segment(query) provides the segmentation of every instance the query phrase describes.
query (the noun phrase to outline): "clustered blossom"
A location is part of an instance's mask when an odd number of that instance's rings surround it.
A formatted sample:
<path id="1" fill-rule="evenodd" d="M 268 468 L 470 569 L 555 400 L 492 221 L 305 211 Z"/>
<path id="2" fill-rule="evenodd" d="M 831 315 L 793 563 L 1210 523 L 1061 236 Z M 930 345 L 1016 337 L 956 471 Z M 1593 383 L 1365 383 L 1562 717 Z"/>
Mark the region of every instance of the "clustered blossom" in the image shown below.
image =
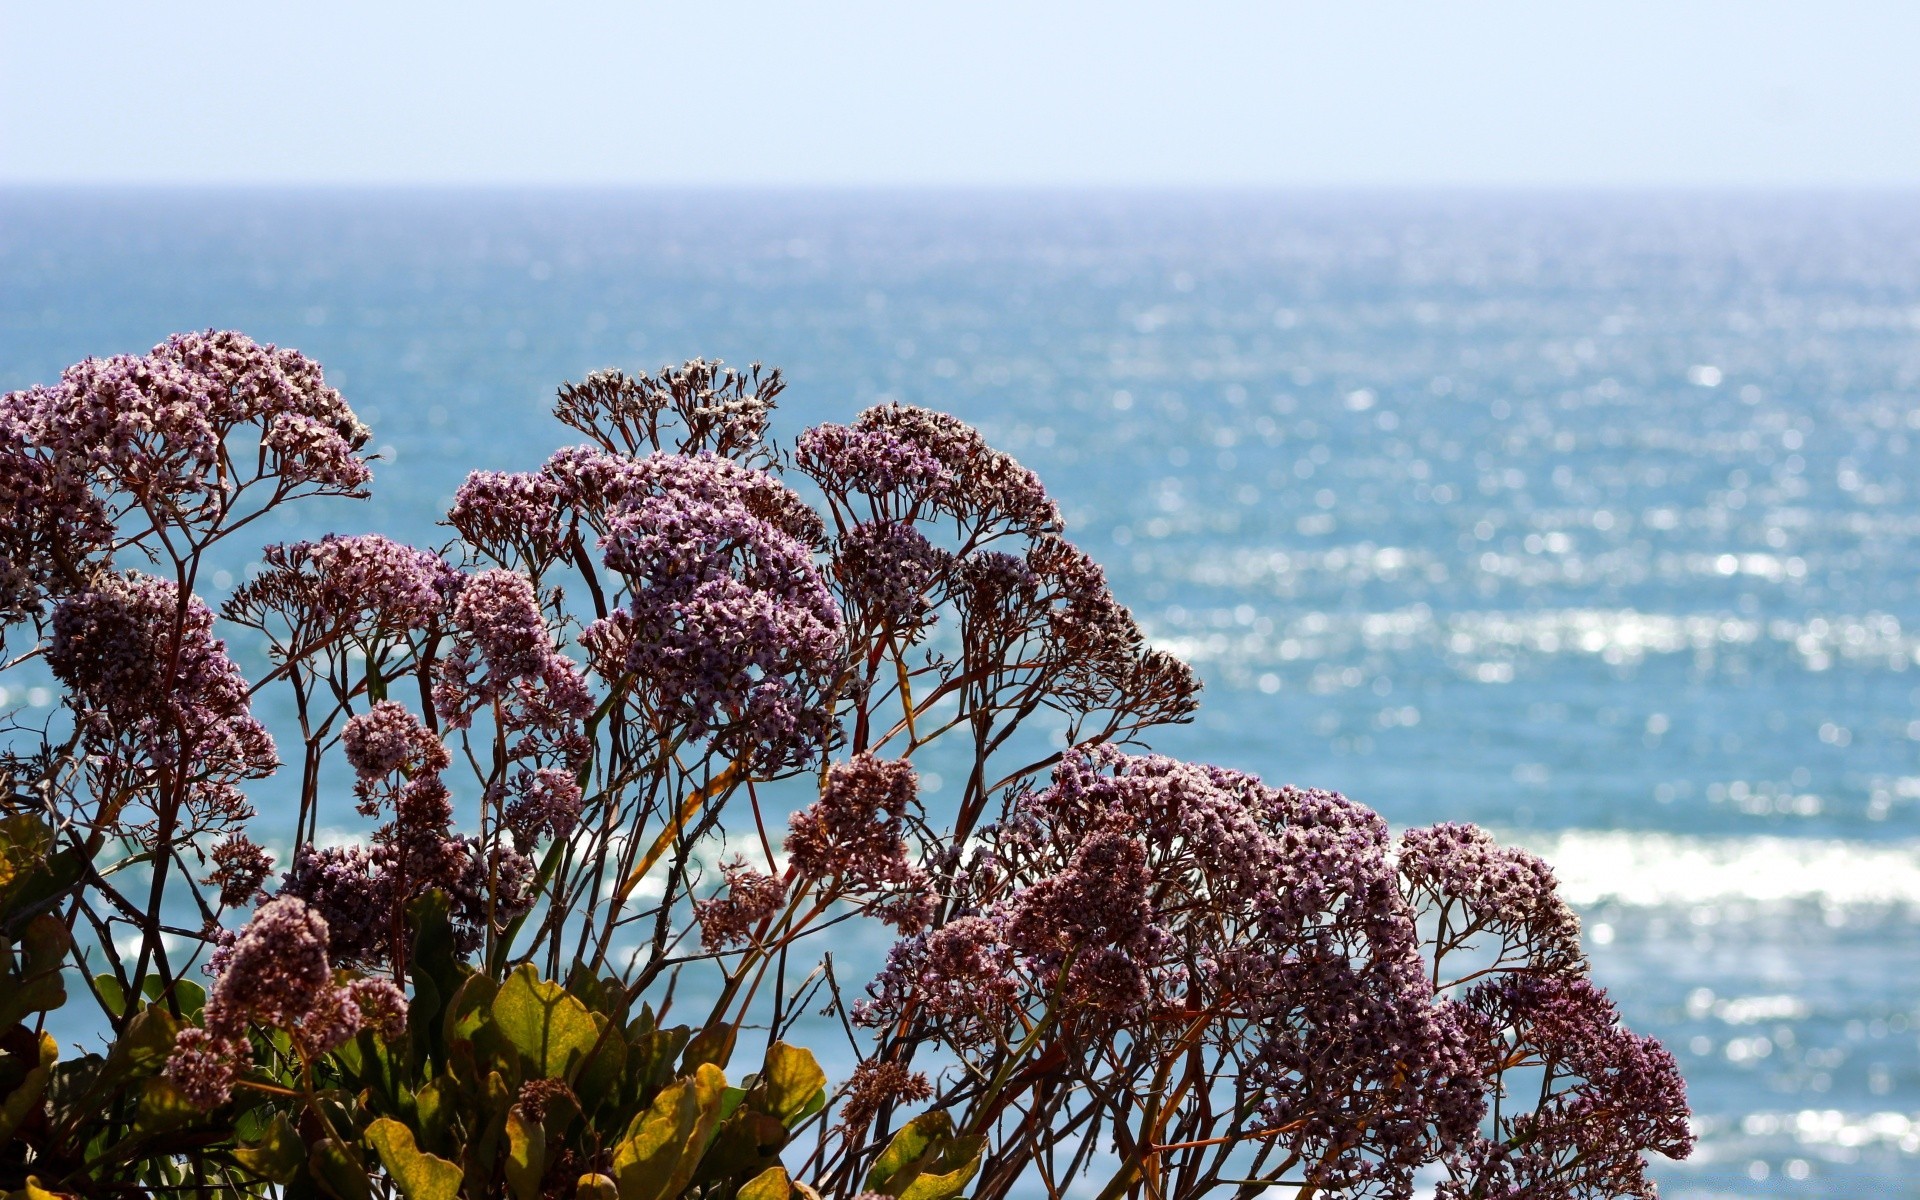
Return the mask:
<path id="1" fill-rule="evenodd" d="M 924 881 L 924 872 L 912 862 L 904 835 L 904 819 L 918 808 L 918 776 L 910 763 L 864 753 L 829 768 L 818 801 L 791 816 L 785 846 L 792 870 L 797 876 L 835 880 L 856 891 L 916 885 Z"/>
<path id="2" fill-rule="evenodd" d="M 309 1059 L 339 1047 L 366 1027 L 392 1041 L 405 1033 L 406 1000 L 392 981 L 368 979 L 337 983 L 328 959 L 329 930 L 324 919 L 298 898 L 283 896 L 262 906 L 225 951 L 219 975 L 203 1011 L 202 1025 L 180 1031 L 166 1072 L 192 1104 L 208 1110 L 226 1103 L 239 1076 L 251 1061 L 250 1025 L 287 1031 L 301 1055 Z"/>
<path id="3" fill-rule="evenodd" d="M 592 713 L 594 701 L 579 668 L 556 649 L 533 585 L 523 574 L 494 568 L 468 578 L 453 608 L 454 643 L 441 661 L 433 691 L 435 707 L 442 720 L 455 728 L 467 728 L 479 707 L 508 699 L 513 702 L 502 718 L 510 731 L 558 739 L 567 750 L 579 750 L 572 726 Z M 516 757 L 533 748 L 516 746 Z"/>
<path id="4" fill-rule="evenodd" d="M 151 513 L 163 505 L 172 516 L 199 517 L 235 485 L 232 471 L 222 471 L 227 435 L 243 425 L 258 426 L 274 477 L 349 493 L 367 482 L 371 473 L 357 452 L 370 436 L 335 390 L 325 385 L 319 365 L 296 352 L 258 344 L 236 332 L 211 331 L 175 335 L 146 355 L 88 359 L 65 370 L 58 384 L 8 396 L 7 402 L 23 440 L 53 457 L 86 464 L 102 481 Z"/>
<path id="5" fill-rule="evenodd" d="M 147 786 L 154 771 L 182 768 L 184 798 L 194 811 L 216 820 L 243 819 L 251 813 L 236 785 L 241 780 L 268 776 L 278 765 L 274 744 L 265 727 L 251 715 L 247 682 L 212 632 L 212 613 L 193 595 L 183 599 L 173 582 L 131 572 L 104 577 L 95 588 L 64 597 L 54 610 L 47 660 L 52 672 L 69 688 L 96 774 L 120 787 Z"/>
<path id="6" fill-rule="evenodd" d="M 720 458 L 656 456 L 633 465 L 645 489 L 630 492 L 610 516 L 603 550 L 608 567 L 626 577 L 631 596 L 625 608 L 587 628 L 581 639 L 603 679 L 629 681 L 654 717 L 768 773 L 806 764 L 829 738 L 831 716 L 822 699 L 843 667 L 839 610 L 786 512 L 790 494 L 769 478 Z"/>
<path id="7" fill-rule="evenodd" d="M 224 907 L 237 908 L 252 902 L 261 892 L 261 886 L 273 866 L 273 859 L 268 851 L 243 834 L 236 833 L 225 838 L 212 849 L 211 854 L 216 869 L 205 880 L 218 888 L 219 903 Z"/>
<path id="8" fill-rule="evenodd" d="M 368 785 L 409 767 L 430 772 L 442 771 L 451 763 L 451 756 L 440 739 L 424 726 L 405 705 L 392 701 L 378 701 L 367 712 L 351 716 L 342 731 L 342 746 L 349 765 L 353 767 L 362 785 Z"/>
<path id="9" fill-rule="evenodd" d="M 1330 1187 L 1403 1176 L 1432 1156 L 1435 1137 L 1456 1144 L 1478 1126 L 1481 1091 L 1459 1007 L 1436 996 L 1422 969 L 1413 923 L 1397 887 L 1386 828 L 1377 815 L 1330 792 L 1270 788 L 1239 772 L 1108 750 L 1074 750 L 1057 765 L 1051 787 L 1020 797 L 977 873 L 975 911 L 896 947 L 859 1017 L 867 1024 L 922 1021 L 963 1055 L 1019 1041 L 1018 1029 L 1050 1004 L 1065 1005 L 1060 1026 L 1090 1040 L 1121 1022 L 1135 1040 L 1163 1038 L 1170 1024 L 1152 1015 L 1163 1006 L 1183 1014 L 1173 1027 L 1201 1019 L 1203 1046 L 1241 1065 L 1263 1126 L 1287 1129 Z M 1407 1120 L 1378 1120 L 1356 1134 L 1349 1117 L 1357 1104 L 1413 1116 Z"/>
<path id="10" fill-rule="evenodd" d="M 517 850 L 526 854 L 543 838 L 562 839 L 571 833 L 580 814 L 583 799 L 581 790 L 573 775 L 554 768 L 519 770 L 509 786 L 509 795 L 502 812 L 502 822 L 513 838 Z"/>
<path id="11" fill-rule="evenodd" d="M 496 562 L 516 566 L 537 578 L 563 554 L 566 537 L 563 503 L 566 493 L 553 478 L 543 473 L 525 472 L 474 471 L 458 489 L 447 519 L 469 545 Z"/>
<path id="12" fill-rule="evenodd" d="M 864 410 L 852 426 L 821 425 L 802 435 L 796 446 L 796 465 L 819 483 L 832 502 L 851 506 L 857 494 L 875 519 L 919 519 L 943 513 L 986 533 L 1018 531 L 1034 536 L 1061 528 L 1060 512 L 1035 474 L 1004 453 L 991 448 L 974 428 L 946 413 L 889 403 Z"/>
<path id="13" fill-rule="evenodd" d="M 1477 1017 L 1483 1068 L 1496 1082 L 1509 1071 L 1529 1070 L 1546 1076 L 1526 1083 L 1544 1098 L 1535 1108 L 1519 1108 L 1487 1136 L 1475 1138 L 1448 1157 L 1449 1177 L 1436 1192 L 1442 1200 L 1631 1196 L 1650 1200 L 1658 1193 L 1646 1176 L 1643 1154 L 1650 1149 L 1675 1158 L 1686 1157 L 1693 1145 L 1684 1084 L 1673 1056 L 1654 1040 L 1625 1030 L 1606 995 L 1586 980 L 1511 972 L 1477 986 L 1467 1002 Z"/>
<path id="14" fill-rule="evenodd" d="M 1521 849 L 1501 846 L 1485 831 L 1470 825 L 1447 823 L 1404 833 L 1399 854 L 1399 873 L 1411 892 L 1436 902 L 1448 915 L 1438 935 L 1440 955 L 1468 942 L 1477 931 L 1489 928 L 1526 954 L 1526 965 L 1535 970 L 1563 972 L 1584 968 L 1585 960 L 1579 945 L 1579 920 L 1558 894 L 1553 872 L 1543 860 Z"/>
<path id="15" fill-rule="evenodd" d="M 39 614 L 45 600 L 83 589 L 110 557 L 117 521 L 130 515 L 147 526 L 118 531 L 137 543 L 165 523 L 211 530 L 233 519 L 238 492 L 262 479 L 274 479 L 282 489 L 305 485 L 319 492 L 357 494 L 371 475 L 359 452 L 369 436 L 336 391 L 325 385 L 319 366 L 294 351 L 260 345 L 237 333 L 209 331 L 174 336 L 145 355 L 86 360 L 63 371 L 59 383 L 0 395 L 0 509 L 10 516 L 0 527 L 0 624 Z M 254 474 L 227 459 L 226 438 L 247 425 L 257 430 L 262 452 Z"/>
<path id="16" fill-rule="evenodd" d="M 931 1098 L 933 1090 L 925 1074 L 912 1070 L 903 1063 L 891 1060 L 869 1059 L 857 1065 L 845 1086 L 845 1095 L 839 1111 L 841 1128 L 856 1132 L 863 1131 L 882 1110 L 896 1105 L 917 1103 Z"/>
<path id="17" fill-rule="evenodd" d="M 695 901 L 695 916 L 701 931 L 703 945 L 711 951 L 749 942 L 759 927 L 781 909 L 786 899 L 786 887 L 779 878 L 749 868 L 739 861 L 720 865 L 726 887 L 712 897 Z"/>
<path id="18" fill-rule="evenodd" d="M 267 546 L 262 555 L 266 570 L 240 587 L 224 606 L 224 615 L 255 626 L 266 612 L 274 612 L 297 624 L 296 641 L 316 641 L 345 632 L 369 639 L 433 628 L 444 619 L 449 599 L 458 592 L 463 578 L 437 554 L 375 534 L 349 536 L 333 534 L 319 540 Z"/>
<path id="19" fill-rule="evenodd" d="M 594 371 L 580 384 L 563 384 L 554 412 L 558 419 L 593 438 L 607 453 L 635 455 L 671 449 L 682 454 L 710 453 L 746 461 L 765 456 L 764 439 L 775 400 L 785 385 L 779 369 L 762 374 L 761 364 L 754 363 L 745 371 L 729 368 L 718 360 L 692 359 L 677 367 L 662 367 L 657 375 L 632 378 L 617 370 Z M 663 418 L 670 417 L 681 427 L 677 439 Z"/>
<path id="20" fill-rule="evenodd" d="M 881 521 L 856 524 L 837 540 L 833 554 L 831 573 L 849 610 L 850 623 L 861 630 L 883 635 L 894 634 L 912 639 L 933 620 L 934 601 L 952 567 L 952 556 L 936 547 L 910 522 Z"/>
<path id="21" fill-rule="evenodd" d="M 388 814 L 368 846 L 299 847 L 279 894 L 300 897 L 324 917 L 330 931 L 330 951 L 336 961 L 372 965 L 389 960 L 410 935 L 405 908 L 421 892 L 435 887 L 447 892 L 453 903 L 456 943 L 469 950 L 480 943 L 485 922 L 509 919 L 531 905 L 532 864 L 515 848 L 498 845 L 484 851 L 477 840 L 452 833 L 453 801 L 441 774 L 452 762 L 445 744 L 404 705 L 383 701 L 350 719 L 341 735 L 350 764 L 356 768 L 355 792 L 363 815 Z"/>

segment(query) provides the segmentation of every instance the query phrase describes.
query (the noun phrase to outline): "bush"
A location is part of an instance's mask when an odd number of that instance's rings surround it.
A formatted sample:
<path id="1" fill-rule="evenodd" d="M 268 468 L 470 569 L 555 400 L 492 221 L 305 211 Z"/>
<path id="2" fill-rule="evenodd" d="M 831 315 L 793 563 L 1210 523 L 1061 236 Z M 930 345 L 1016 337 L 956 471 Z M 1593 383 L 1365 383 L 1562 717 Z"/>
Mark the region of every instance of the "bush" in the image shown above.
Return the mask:
<path id="1" fill-rule="evenodd" d="M 18 1195 L 160 1193 L 625 1199 L 1058 1195 L 1412 1195 L 1416 1178 L 1445 1197 L 1650 1195 L 1644 1155 L 1689 1150 L 1684 1090 L 1670 1055 L 1625 1029 L 1587 974 L 1577 927 L 1544 863 L 1464 825 L 1390 834 L 1378 815 L 1342 797 L 1145 753 L 1143 734 L 1192 714 L 1200 686 L 1185 665 L 1149 646 L 1036 477 L 951 416 L 890 403 L 774 447 L 767 434 L 781 375 L 694 361 L 651 377 L 605 372 L 562 388 L 555 414 L 587 440 L 525 473 L 474 472 L 453 500 L 448 545 L 421 549 L 371 534 L 274 545 L 215 611 L 196 594 L 229 538 L 297 499 L 366 495 L 368 432 L 307 358 L 229 332 L 179 335 L 147 355 L 88 361 L 0 402 L 0 605 L 9 670 L 49 672 L 63 691 L 53 718 L 10 732 L 0 833 L 0 1185 Z M 888 925 L 896 942 L 876 978 L 851 980 L 821 934 L 857 921 Z M 299 804 L 283 862 L 253 838 L 249 788 L 274 775 Z M 62 1056 L 45 1016 L 73 998 L 96 1005 L 104 1052 Z M 851 1047 L 839 1080 L 790 1039 L 815 1013 Z M 247 681 L 218 634 L 225 627 L 266 649 L 270 669 Z M 915 772 L 932 755 L 961 781 L 937 811 Z M 368 827 L 357 843 L 322 843 L 348 792 Z M 291 703 L 279 746 L 251 708 L 265 688 Z"/>

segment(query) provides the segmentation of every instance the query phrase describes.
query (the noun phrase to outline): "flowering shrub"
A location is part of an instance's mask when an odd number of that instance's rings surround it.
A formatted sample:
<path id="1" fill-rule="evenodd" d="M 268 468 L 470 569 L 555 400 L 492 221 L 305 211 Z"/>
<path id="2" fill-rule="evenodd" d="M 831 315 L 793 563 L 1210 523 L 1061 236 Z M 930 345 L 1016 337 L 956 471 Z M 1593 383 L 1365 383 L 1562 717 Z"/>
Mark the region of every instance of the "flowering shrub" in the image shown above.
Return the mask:
<path id="1" fill-rule="evenodd" d="M 412 547 L 373 534 L 270 546 L 215 611 L 196 594 L 227 536 L 296 498 L 365 495 L 367 431 L 301 355 L 212 331 L 68 370 L 57 384 L 0 397 L 0 606 L 7 670 L 49 672 L 63 699 L 43 725 L 12 724 L 0 764 L 0 1187 L 22 1196 L 119 1192 L 623 1200 L 1060 1195 L 1194 1197 L 1214 1192 L 1443 1198 L 1651 1196 L 1645 1156 L 1689 1151 L 1685 1090 L 1669 1054 L 1626 1029 L 1588 976 L 1578 928 L 1544 863 L 1464 825 L 1392 833 L 1351 800 L 1147 753 L 1143 736 L 1194 711 L 1199 684 L 1184 664 L 1151 648 L 1034 475 L 949 415 L 892 404 L 804 432 L 788 452 L 767 441 L 780 375 L 695 361 L 652 377 L 602 373 L 562 389 L 555 414 L 587 440 L 522 473 L 475 472 L 453 498 L 446 546 Z M 105 1052 L 63 1056 L 46 1017 L 75 996 L 96 1006 Z M 862 921 L 894 946 L 875 977 L 857 978 L 825 933 Z M 790 1039 L 817 1017 L 849 1046 L 839 1081 Z M 275 775 L 297 803 L 269 837 L 248 801 L 248 786 Z M 962 778 L 948 804 L 923 794 L 916 765 L 933 756 Z M 278 745 L 251 708 L 269 688 L 292 704 Z M 349 798 L 365 824 L 355 841 L 320 840 Z M 263 649 L 268 667 L 249 682 L 220 637 Z"/>

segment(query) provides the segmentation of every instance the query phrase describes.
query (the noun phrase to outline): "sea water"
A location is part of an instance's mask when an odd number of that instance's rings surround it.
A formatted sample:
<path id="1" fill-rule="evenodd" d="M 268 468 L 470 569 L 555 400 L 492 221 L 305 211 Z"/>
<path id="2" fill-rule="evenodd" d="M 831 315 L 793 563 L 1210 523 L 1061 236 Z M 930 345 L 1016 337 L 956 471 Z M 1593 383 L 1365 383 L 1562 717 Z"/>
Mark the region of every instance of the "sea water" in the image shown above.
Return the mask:
<path id="1" fill-rule="evenodd" d="M 1474 820 L 1549 857 L 1584 919 L 1594 970 L 1634 1026 L 1666 1040 L 1688 1078 L 1701 1139 L 1693 1161 L 1657 1170 L 1669 1196 L 1920 1196 L 1920 431 L 1920 198 L 1902 195 L 1608 195 L 0 192 L 0 390 L 46 381 L 83 356 L 144 350 L 174 330 L 226 326 L 312 354 L 373 428 L 382 457 L 371 502 L 296 505 L 260 541 L 373 529 L 423 542 L 469 468 L 530 469 L 571 437 L 547 415 L 555 384 L 607 365 L 644 369 L 698 355 L 785 369 L 784 433 L 894 398 L 957 412 L 1041 474 L 1156 643 L 1188 657 L 1207 683 L 1199 719 L 1156 738 L 1157 748 L 1357 797 L 1397 824 Z M 33 713 L 49 693 L 16 681 L 0 707 Z M 284 820 L 269 788 L 261 820 Z"/>

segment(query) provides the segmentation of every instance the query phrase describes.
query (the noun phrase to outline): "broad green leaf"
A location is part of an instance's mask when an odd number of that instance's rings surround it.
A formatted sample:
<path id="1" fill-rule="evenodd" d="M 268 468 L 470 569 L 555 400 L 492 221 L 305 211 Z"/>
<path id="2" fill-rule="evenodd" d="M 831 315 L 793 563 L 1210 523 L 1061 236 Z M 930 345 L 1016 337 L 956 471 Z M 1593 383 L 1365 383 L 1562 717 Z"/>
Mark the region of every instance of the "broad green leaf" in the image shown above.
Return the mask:
<path id="1" fill-rule="evenodd" d="M 66 928 L 56 916 L 44 913 L 28 922 L 21 936 L 21 972 L 0 995 L 0 1029 L 21 1023 L 28 1015 L 53 1011 L 63 1006 L 67 998 L 62 973 L 64 957 L 70 942 Z"/>
<path id="2" fill-rule="evenodd" d="M 484 975 L 474 974 L 464 980 L 446 1003 L 444 1014 L 445 1035 L 448 1042 L 459 1040 L 472 1040 L 481 1028 L 491 1022 L 491 1007 L 498 994 L 498 985 Z"/>
<path id="3" fill-rule="evenodd" d="M 30 1114 L 39 1108 L 54 1066 L 58 1060 L 58 1042 L 50 1035 L 43 1031 L 38 1034 L 35 1046 L 37 1053 L 36 1065 L 27 1071 L 17 1086 L 0 1101 L 0 1145 L 7 1143 Z"/>
<path id="4" fill-rule="evenodd" d="M 773 1166 L 751 1179 L 738 1190 L 737 1200 L 789 1200 L 793 1193 L 791 1180 L 784 1168 L 780 1166 Z"/>
<path id="5" fill-rule="evenodd" d="M 93 980 L 93 986 L 104 1008 L 110 1016 L 117 1017 L 123 1015 L 128 1007 L 125 993 L 119 982 L 112 974 L 103 973 L 95 976 Z"/>
<path id="6" fill-rule="evenodd" d="M 244 1168 L 256 1175 L 282 1185 L 289 1183 L 305 1161 L 304 1146 L 284 1113 L 276 1113 L 259 1139 L 250 1145 L 234 1149 L 233 1156 Z"/>
<path id="7" fill-rule="evenodd" d="M 717 1132 L 706 1148 L 693 1181 L 697 1188 L 724 1181 L 748 1179 L 779 1163 L 780 1155 L 791 1138 L 787 1127 L 774 1117 L 748 1108 L 741 1108 L 722 1120 Z"/>
<path id="8" fill-rule="evenodd" d="M 907 1200 L 947 1200 L 960 1194 L 978 1171 L 985 1140 L 978 1137 L 955 1137 L 951 1119 L 945 1111 L 936 1110 L 910 1120 L 895 1136 L 875 1162 L 867 1177 L 866 1189 Z"/>
<path id="9" fill-rule="evenodd" d="M 576 1194 L 579 1200 L 619 1200 L 619 1193 L 615 1181 L 603 1174 L 587 1174 L 579 1177 L 576 1186 Z"/>
<path id="10" fill-rule="evenodd" d="M 685 1190 L 718 1123 L 722 1095 L 726 1087 L 725 1074 L 711 1064 L 702 1064 L 692 1076 L 661 1090 L 648 1111 L 636 1117 L 623 1140 L 614 1149 L 612 1165 L 620 1200 L 671 1200 Z"/>
<path id="11" fill-rule="evenodd" d="M 682 1073 L 690 1073 L 703 1064 L 710 1064 L 725 1069 L 737 1039 L 738 1029 L 734 1024 L 724 1022 L 703 1029 L 688 1043 L 682 1058 L 680 1069 Z"/>
<path id="12" fill-rule="evenodd" d="M 509 1112 L 506 1123 L 508 1146 L 505 1174 L 510 1191 L 516 1200 L 538 1200 L 541 1194 L 541 1182 L 546 1166 L 545 1132 L 540 1124 L 526 1120 L 516 1106 Z"/>
<path id="13" fill-rule="evenodd" d="M 152 1076 L 162 1071 L 172 1052 L 177 1035 L 184 1023 L 162 1006 L 148 1006 L 134 1015 L 120 1038 L 114 1042 L 109 1052 L 106 1073 L 108 1078 Z"/>
<path id="14" fill-rule="evenodd" d="M 535 1071 L 547 1078 L 570 1079 L 599 1040 L 600 1026 L 583 1003 L 552 982 L 540 980 L 530 963 L 515 970 L 502 985 L 491 1006 L 493 1021 L 508 1040 L 525 1055 Z"/>
<path id="15" fill-rule="evenodd" d="M 627 1043 L 616 1032 L 600 1040 L 597 1048 L 590 1053 L 572 1085 L 583 1109 L 590 1111 L 599 1104 L 615 1102 L 626 1069 L 628 1054 Z M 594 1018 L 597 1031 L 607 1019 L 596 1012 Z"/>
<path id="16" fill-rule="evenodd" d="M 168 1078 L 157 1075 L 142 1082 L 133 1130 L 136 1135 L 149 1135 L 163 1132 L 191 1122 L 202 1115 L 199 1109 L 187 1100 L 178 1087 Z"/>
<path id="17" fill-rule="evenodd" d="M 673 1077 L 673 1064 L 688 1041 L 689 1031 L 685 1026 L 661 1030 L 655 1029 L 639 1034 L 630 1034 L 629 1070 L 632 1076 L 641 1086 L 642 1094 L 667 1084 Z"/>
<path id="18" fill-rule="evenodd" d="M 462 1180 L 462 1170 L 453 1163 L 418 1149 L 412 1131 L 393 1118 L 381 1118 L 371 1123 L 366 1132 L 366 1140 L 373 1145 L 389 1175 L 407 1200 L 455 1200 Z"/>
<path id="19" fill-rule="evenodd" d="M 309 1175 L 322 1192 L 339 1200 L 371 1200 L 371 1188 L 366 1168 L 357 1155 L 338 1139 L 322 1138 L 313 1143 L 308 1158 Z M 453 1193 L 447 1193 L 445 1200 L 449 1200 Z"/>
<path id="20" fill-rule="evenodd" d="M 826 1076 L 809 1050 L 782 1042 L 775 1042 L 768 1049 L 759 1090 L 764 1090 L 764 1098 L 756 1098 L 755 1106 L 790 1127 L 800 1118 L 817 1096 L 824 1092 Z"/>

